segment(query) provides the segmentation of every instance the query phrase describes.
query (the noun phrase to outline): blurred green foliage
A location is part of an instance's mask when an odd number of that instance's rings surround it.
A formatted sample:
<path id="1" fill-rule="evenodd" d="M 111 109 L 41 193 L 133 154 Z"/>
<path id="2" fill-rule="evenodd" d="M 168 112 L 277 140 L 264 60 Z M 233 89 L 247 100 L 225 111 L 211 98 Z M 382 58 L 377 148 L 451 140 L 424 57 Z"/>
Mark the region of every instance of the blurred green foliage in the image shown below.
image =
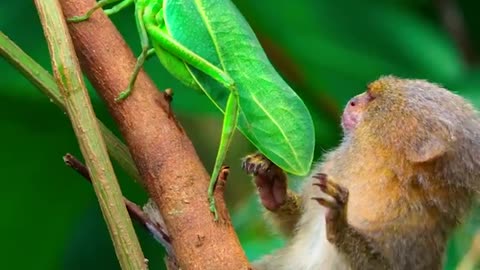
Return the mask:
<path id="1" fill-rule="evenodd" d="M 384 74 L 430 79 L 468 98 L 480 108 L 480 71 L 475 63 L 467 65 L 461 52 L 443 24 L 435 1 L 420 0 L 299 0 L 295 1 L 255 0 L 234 1 L 259 37 L 273 63 L 308 105 L 315 120 L 317 136 L 316 157 L 337 144 L 340 137 L 338 118 L 344 103 L 352 96 L 362 91 L 367 83 Z M 62 157 L 67 151 L 79 155 L 79 150 L 68 119 L 2 58 L 0 63 L 0 117 L 2 185 L 0 193 L 2 219 L 0 223 L 0 256 L 3 269 L 117 269 L 118 266 L 108 234 L 91 186 L 63 164 Z M 232 167 L 227 196 L 237 231 L 249 258 L 254 259 L 282 244 L 282 240 L 270 233 L 260 217 L 259 207 L 250 182 L 239 170 L 239 158 L 254 149 L 237 133 L 227 161 Z M 208 169 L 213 165 L 221 124 L 221 115 L 205 97 L 182 86 L 162 69 L 157 60 L 150 60 L 145 67 L 160 88 L 173 88 L 175 92 L 174 108 Z M 0 29 L 43 66 L 50 70 L 48 51 L 33 3 L 29 1 L 0 1 Z M 449 244 L 446 269 L 453 269 L 469 248 L 473 234 L 479 229 L 480 221 L 475 217 L 476 209 L 466 225 L 457 231 Z M 480 1 L 465 0 L 458 3 L 474 51 L 480 52 L 480 21 L 477 17 Z M 135 52 L 140 50 L 131 7 L 112 18 Z M 151 269 L 163 269 L 162 249 L 139 226 L 137 230 L 146 256 L 150 261 Z M 146 196 L 138 185 L 117 169 L 124 194 L 137 203 L 145 202 Z M 93 100 L 98 116 L 113 129 L 115 128 L 104 107 L 92 91 Z"/>

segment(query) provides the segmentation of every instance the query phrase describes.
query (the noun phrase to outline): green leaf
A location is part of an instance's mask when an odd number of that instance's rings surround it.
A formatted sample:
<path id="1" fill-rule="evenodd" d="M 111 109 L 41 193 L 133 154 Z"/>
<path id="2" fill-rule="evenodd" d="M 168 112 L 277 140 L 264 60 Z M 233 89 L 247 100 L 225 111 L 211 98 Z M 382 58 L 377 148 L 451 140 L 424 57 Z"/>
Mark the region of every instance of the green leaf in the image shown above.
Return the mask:
<path id="1" fill-rule="evenodd" d="M 304 175 L 308 173 L 313 158 L 314 142 L 314 131 L 312 119 L 305 105 L 295 92 L 286 84 L 270 63 L 249 25 L 230 1 L 191 0 L 189 1 L 167 1 L 164 5 L 164 15 L 167 29 L 174 38 L 188 48 L 228 73 L 234 80 L 239 93 L 239 130 L 263 153 L 273 162 L 288 172 L 297 175 Z M 218 107 L 223 112 L 229 92 L 215 80 L 192 67 L 188 67 L 200 86 Z"/>

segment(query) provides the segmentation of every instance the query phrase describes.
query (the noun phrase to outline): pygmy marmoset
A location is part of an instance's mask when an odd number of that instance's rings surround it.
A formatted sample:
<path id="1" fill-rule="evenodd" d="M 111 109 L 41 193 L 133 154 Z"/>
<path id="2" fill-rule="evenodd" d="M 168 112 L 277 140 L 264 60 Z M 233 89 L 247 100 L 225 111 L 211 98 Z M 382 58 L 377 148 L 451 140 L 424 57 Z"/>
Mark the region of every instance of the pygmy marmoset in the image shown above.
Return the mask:
<path id="1" fill-rule="evenodd" d="M 299 195 L 287 188 L 287 178 L 284 172 L 259 153 L 244 158 L 243 168 L 253 176 L 262 203 L 270 220 L 288 239 L 286 246 L 254 263 L 256 270 L 379 269 L 440 269 L 448 236 L 451 232 L 465 217 L 480 187 L 480 120 L 474 108 L 463 98 L 435 84 L 422 80 L 402 79 L 387 75 L 371 83 L 366 92 L 351 99 L 344 110 L 342 121 L 344 136 L 340 145 L 325 155 L 323 161 L 315 166 Z"/>

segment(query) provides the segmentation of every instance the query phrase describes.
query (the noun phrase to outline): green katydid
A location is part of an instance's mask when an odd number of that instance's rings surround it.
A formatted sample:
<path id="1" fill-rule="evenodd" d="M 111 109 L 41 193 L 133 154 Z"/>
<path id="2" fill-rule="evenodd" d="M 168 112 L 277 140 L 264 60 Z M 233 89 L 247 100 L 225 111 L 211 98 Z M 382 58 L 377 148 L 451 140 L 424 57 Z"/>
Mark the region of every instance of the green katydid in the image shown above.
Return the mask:
<path id="1" fill-rule="evenodd" d="M 313 158 L 314 142 L 314 131 L 312 119 L 304 103 L 277 73 L 268 60 L 251 28 L 230 0 L 100 0 L 95 7 L 83 16 L 70 18 L 69 21 L 81 21 L 87 19 L 97 9 L 114 2 L 122 1 L 104 12 L 108 15 L 116 13 L 130 4 L 135 3 L 135 17 L 141 40 L 142 49 L 128 87 L 118 98 L 123 99 L 129 95 L 137 75 L 148 55 L 152 54 L 151 45 L 161 62 L 170 73 L 189 87 L 202 90 L 224 114 L 223 126 L 217 155 L 209 186 L 208 193 L 211 211 L 217 216 L 213 194 L 217 178 L 234 133 L 237 127 L 258 149 L 274 163 L 286 171 L 296 175 L 304 175 L 308 173 Z"/>

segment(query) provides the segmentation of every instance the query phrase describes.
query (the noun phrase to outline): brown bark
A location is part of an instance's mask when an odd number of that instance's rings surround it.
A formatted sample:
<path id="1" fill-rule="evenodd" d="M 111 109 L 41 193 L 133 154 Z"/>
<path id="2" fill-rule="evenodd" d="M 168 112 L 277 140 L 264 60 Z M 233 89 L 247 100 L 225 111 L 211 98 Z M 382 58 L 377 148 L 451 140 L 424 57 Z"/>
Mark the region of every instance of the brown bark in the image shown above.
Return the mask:
<path id="1" fill-rule="evenodd" d="M 171 237 L 173 249 L 182 269 L 248 269 L 248 262 L 233 228 L 222 195 L 217 193 L 217 207 L 221 219 L 216 223 L 208 208 L 207 191 L 209 177 L 198 157 L 190 140 L 169 114 L 168 103 L 143 71 L 138 76 L 132 95 L 122 102 L 116 103 L 114 99 L 127 85 L 135 64 L 135 58 L 123 39 L 112 23 L 101 11 L 97 11 L 88 21 L 77 23 L 69 23 L 70 32 L 83 70 L 107 105 L 129 147 L 147 190 L 151 197 L 158 205 Z M 95 4 L 95 0 L 61 0 L 64 16 L 69 17 L 83 14 Z"/>

